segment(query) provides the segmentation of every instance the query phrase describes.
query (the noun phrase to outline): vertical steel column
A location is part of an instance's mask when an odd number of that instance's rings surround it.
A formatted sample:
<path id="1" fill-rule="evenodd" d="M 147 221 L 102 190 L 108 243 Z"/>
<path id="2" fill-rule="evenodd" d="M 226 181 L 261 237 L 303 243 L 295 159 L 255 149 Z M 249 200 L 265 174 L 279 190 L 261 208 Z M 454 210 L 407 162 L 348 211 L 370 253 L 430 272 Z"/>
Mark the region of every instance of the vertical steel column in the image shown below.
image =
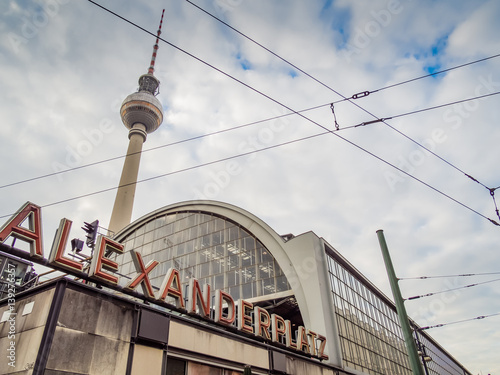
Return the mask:
<path id="1" fill-rule="evenodd" d="M 377 234 L 388 275 L 399 319 L 404 336 L 405 342 L 409 357 L 411 367 L 414 375 L 424 375 L 413 336 L 404 304 L 399 287 L 397 278 L 393 266 L 385 239 L 384 235 L 382 230 L 377 230 Z"/>

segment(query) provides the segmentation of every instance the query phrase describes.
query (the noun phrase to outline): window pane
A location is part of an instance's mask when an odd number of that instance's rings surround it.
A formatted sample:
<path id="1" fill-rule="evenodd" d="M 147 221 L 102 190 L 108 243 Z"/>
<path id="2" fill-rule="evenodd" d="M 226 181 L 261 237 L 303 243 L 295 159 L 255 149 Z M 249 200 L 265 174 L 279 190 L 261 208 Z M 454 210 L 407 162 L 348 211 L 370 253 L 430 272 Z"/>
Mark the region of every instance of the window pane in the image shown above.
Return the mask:
<path id="1" fill-rule="evenodd" d="M 181 360 L 174 358 L 167 357 L 166 371 L 166 375 L 185 375 L 186 373 L 186 361 Z"/>

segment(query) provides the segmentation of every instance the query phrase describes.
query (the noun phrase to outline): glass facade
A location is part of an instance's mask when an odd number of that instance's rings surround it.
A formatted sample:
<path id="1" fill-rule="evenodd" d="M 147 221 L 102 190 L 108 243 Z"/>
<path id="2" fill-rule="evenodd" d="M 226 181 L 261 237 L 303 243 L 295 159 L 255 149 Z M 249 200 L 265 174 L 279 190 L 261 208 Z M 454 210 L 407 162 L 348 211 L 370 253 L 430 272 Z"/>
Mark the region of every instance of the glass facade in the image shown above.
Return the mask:
<path id="1" fill-rule="evenodd" d="M 333 250 L 326 247 L 326 251 L 331 290 L 336 308 L 336 317 L 339 334 L 343 360 L 345 365 L 368 374 L 379 375 L 399 375 L 412 374 L 402 331 L 394 304 L 380 293 L 344 260 L 337 256 Z M 430 375 L 459 374 L 470 374 L 463 367 L 453 360 L 451 356 L 443 350 L 426 334 L 418 333 L 418 339 L 417 346 L 433 360 L 424 364 L 424 373 Z M 414 330 L 419 328 L 414 326 Z"/>
<path id="2" fill-rule="evenodd" d="M 159 213 L 144 220 L 123 235 L 120 241 L 124 246 L 124 254 L 114 257 L 122 276 L 119 283 L 124 287 L 137 271 L 132 259 L 131 250 L 139 251 L 145 264 L 153 260 L 159 261 L 159 265 L 147 275 L 154 289 L 159 290 L 169 269 L 174 268 L 179 271 L 181 286 L 184 293 L 191 278 L 196 278 L 201 285 L 210 284 L 212 291 L 220 289 L 230 294 L 234 300 L 259 298 L 260 303 L 277 298 L 294 298 L 291 288 L 282 270 L 268 249 L 246 228 L 228 218 L 210 212 L 184 210 L 176 212 Z M 403 335 L 394 304 L 340 255 L 325 243 L 325 251 L 329 285 L 335 309 L 335 317 L 338 329 L 340 349 L 344 366 L 366 374 L 381 375 L 412 375 Z M 425 363 L 426 375 L 457 374 L 470 374 L 432 339 L 424 332 L 419 332 L 417 344 L 433 361 Z M 195 364 L 186 367 L 180 362 L 171 361 L 166 373 L 218 374 L 225 370 L 217 367 L 211 368 Z M 295 313 L 288 309 L 276 313 L 293 321 L 291 317 L 294 313 L 301 318 L 298 307 Z M 173 299 L 167 298 L 166 302 L 174 303 Z M 281 292 L 288 292 L 277 296 Z"/>
<path id="3" fill-rule="evenodd" d="M 424 364 L 427 374 L 435 374 L 439 375 L 450 374 L 470 374 L 462 366 L 458 364 L 433 340 L 429 336 L 423 332 L 418 332 L 417 337 L 417 346 L 422 354 L 431 358 L 431 361 L 427 362 Z"/>
<path id="4" fill-rule="evenodd" d="M 141 253 L 145 264 L 154 259 L 161 262 L 149 275 L 153 288 L 159 288 L 168 269 L 172 267 L 179 271 L 184 290 L 190 278 L 195 278 L 202 284 L 209 284 L 213 290 L 221 289 L 227 292 L 235 299 L 248 299 L 291 290 L 290 286 L 280 267 L 271 254 L 259 240 L 243 227 L 227 219 L 208 213 L 187 211 L 165 214 L 151 219 L 121 241 L 125 246 L 125 253 L 116 258 L 121 273 L 130 278 L 136 271 L 129 251 L 133 249 Z M 127 279 L 123 278 L 125 284 Z"/>
<path id="5" fill-rule="evenodd" d="M 332 257 L 327 257 L 330 282 L 336 308 L 337 321 L 343 358 L 345 365 L 368 374 L 390 374 L 399 375 L 412 374 L 407 355 L 402 331 L 399 324 L 396 312 L 391 308 L 368 288 L 358 280 L 344 267 Z"/>

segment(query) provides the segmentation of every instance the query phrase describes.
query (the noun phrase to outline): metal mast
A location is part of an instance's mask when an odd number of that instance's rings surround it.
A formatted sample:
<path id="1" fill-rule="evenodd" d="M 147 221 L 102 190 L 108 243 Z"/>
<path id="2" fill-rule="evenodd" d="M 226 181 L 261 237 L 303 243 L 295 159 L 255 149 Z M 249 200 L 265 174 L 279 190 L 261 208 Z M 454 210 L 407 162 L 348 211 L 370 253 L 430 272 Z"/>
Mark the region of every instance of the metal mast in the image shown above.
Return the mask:
<path id="1" fill-rule="evenodd" d="M 384 261 L 387 271 L 391 288 L 393 293 L 397 312 L 402 330 L 411 368 L 414 375 L 424 375 L 423 373 L 422 364 L 420 363 L 416 345 L 412 332 L 402 296 L 399 287 L 398 282 L 389 253 L 385 237 L 382 230 L 378 230 L 377 233 Z"/>

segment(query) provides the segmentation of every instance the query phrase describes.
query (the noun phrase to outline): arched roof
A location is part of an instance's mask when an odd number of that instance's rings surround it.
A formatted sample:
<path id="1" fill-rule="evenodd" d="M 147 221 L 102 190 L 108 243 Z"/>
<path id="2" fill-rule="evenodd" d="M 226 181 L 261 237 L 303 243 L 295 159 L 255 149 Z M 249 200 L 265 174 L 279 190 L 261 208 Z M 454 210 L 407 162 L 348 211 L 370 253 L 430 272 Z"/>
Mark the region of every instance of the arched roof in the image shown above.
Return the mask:
<path id="1" fill-rule="evenodd" d="M 304 324 L 316 332 L 323 332 L 330 338 L 338 336 L 332 316 L 333 312 L 330 289 L 327 285 L 327 275 L 323 242 L 314 233 L 310 232 L 291 238 L 287 236 L 286 240 L 261 219 L 249 212 L 239 207 L 223 202 L 207 200 L 191 200 L 172 204 L 153 211 L 134 221 L 115 235 L 114 239 L 121 242 L 137 230 L 155 218 L 175 213 L 186 212 L 194 212 L 211 214 L 239 225 L 254 236 L 266 247 L 280 267 L 286 277 L 298 304 Z M 330 360 L 337 364 L 341 363 L 337 339 L 328 344 Z"/>
<path id="2" fill-rule="evenodd" d="M 286 242 L 283 238 L 261 219 L 249 212 L 239 207 L 223 202 L 207 200 L 191 200 L 172 204 L 153 211 L 136 220 L 117 233 L 114 238 L 119 241 L 124 239 L 130 234 L 156 217 L 177 212 L 204 212 L 211 213 L 234 222 L 254 235 L 267 248 L 278 263 L 290 283 L 292 290 L 298 301 L 301 312 L 305 314 L 304 318 L 308 316 L 307 309 L 307 305 L 302 297 L 305 295 L 301 282 L 295 282 L 301 278 L 296 275 L 295 266 L 285 250 Z"/>

